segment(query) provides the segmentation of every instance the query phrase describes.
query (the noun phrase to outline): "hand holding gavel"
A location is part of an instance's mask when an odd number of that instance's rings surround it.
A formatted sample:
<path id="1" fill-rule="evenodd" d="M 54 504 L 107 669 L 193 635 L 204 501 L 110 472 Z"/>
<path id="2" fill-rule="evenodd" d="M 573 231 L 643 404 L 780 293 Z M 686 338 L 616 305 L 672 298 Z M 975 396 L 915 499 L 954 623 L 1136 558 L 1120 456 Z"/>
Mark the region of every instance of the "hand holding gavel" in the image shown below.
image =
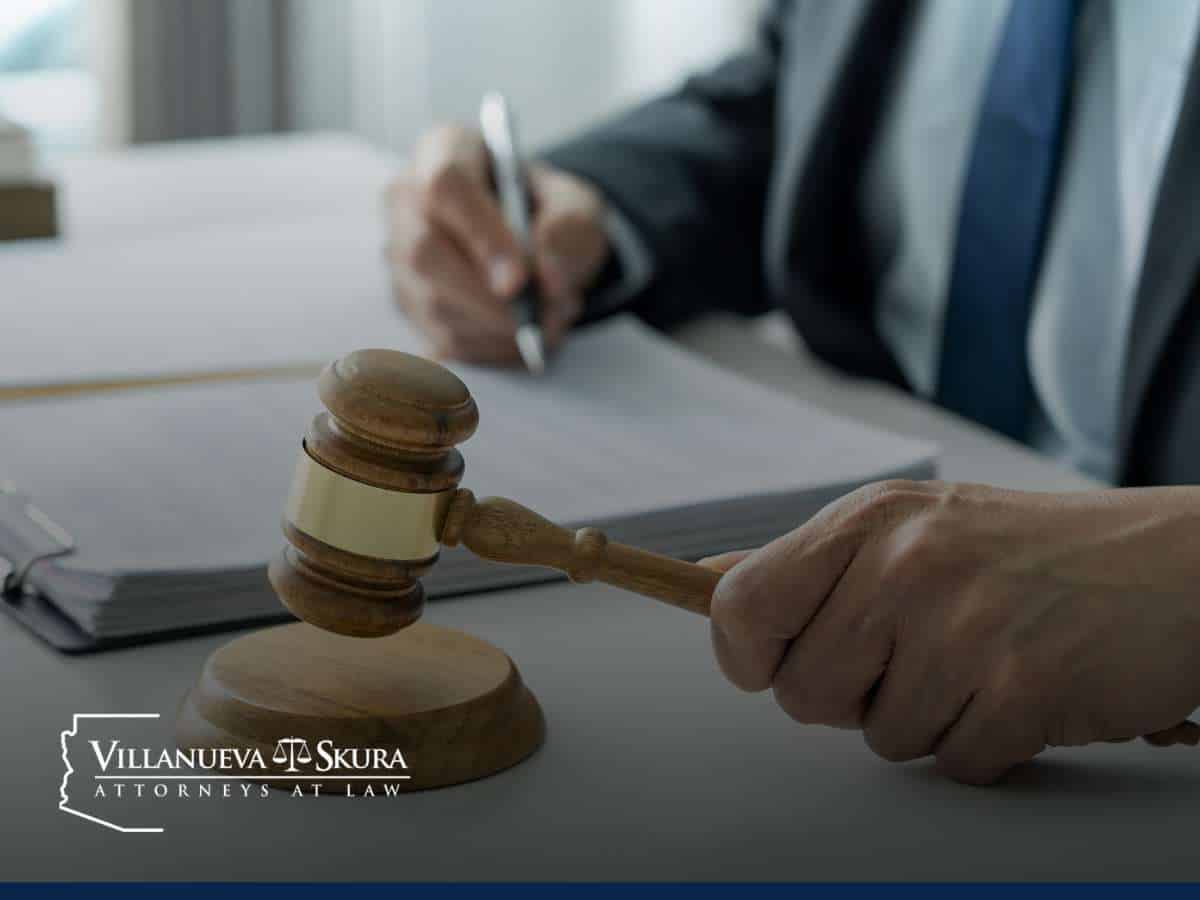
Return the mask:
<path id="1" fill-rule="evenodd" d="M 1153 744 L 1197 743 L 1200 729 L 1185 719 L 1200 703 L 1200 603 L 1184 559 L 1200 559 L 1197 489 L 1062 495 L 1027 494 L 977 486 L 900 482 L 869 486 L 831 505 L 803 526 L 763 548 L 696 565 L 610 542 L 596 529 L 565 530 L 508 499 L 476 499 L 458 486 L 464 464 L 455 446 L 473 433 L 479 414 L 463 382 L 437 364 L 391 351 L 371 350 L 351 354 L 324 370 L 318 388 L 328 412 L 316 416 L 306 436 L 283 528 L 290 545 L 270 569 L 280 599 L 301 618 L 328 630 L 355 636 L 387 635 L 417 620 L 423 603 L 419 577 L 436 562 L 439 544 L 462 544 L 488 560 L 557 567 L 577 581 L 602 580 L 711 617 L 718 660 L 731 681 L 749 691 L 771 687 L 784 710 L 801 721 L 861 729 L 878 754 L 893 761 L 936 755 L 951 775 L 969 782 L 988 782 L 1050 745 L 1128 739 L 1144 733 Z M 1149 590 L 1146 572 L 1167 572 L 1162 590 Z"/>

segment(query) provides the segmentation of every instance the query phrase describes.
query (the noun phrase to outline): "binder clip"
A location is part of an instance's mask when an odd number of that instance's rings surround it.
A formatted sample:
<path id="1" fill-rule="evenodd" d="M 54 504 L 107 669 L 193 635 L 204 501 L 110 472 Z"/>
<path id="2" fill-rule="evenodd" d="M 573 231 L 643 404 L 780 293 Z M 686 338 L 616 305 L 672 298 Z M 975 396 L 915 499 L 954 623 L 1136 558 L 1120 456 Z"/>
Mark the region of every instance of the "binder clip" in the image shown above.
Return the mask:
<path id="1" fill-rule="evenodd" d="M 33 567 L 43 560 L 67 555 L 76 549 L 75 541 L 69 533 L 31 502 L 29 497 L 19 492 L 11 481 L 0 482 L 0 594 L 10 601 L 20 598 L 28 590 L 27 579 Z"/>

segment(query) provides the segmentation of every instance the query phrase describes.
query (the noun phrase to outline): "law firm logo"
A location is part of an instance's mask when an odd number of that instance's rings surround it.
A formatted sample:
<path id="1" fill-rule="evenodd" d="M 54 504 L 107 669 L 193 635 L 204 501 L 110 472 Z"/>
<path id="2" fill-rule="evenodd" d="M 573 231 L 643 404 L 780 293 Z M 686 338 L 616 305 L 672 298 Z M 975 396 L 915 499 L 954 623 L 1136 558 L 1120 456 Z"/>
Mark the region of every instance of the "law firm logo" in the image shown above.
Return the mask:
<path id="1" fill-rule="evenodd" d="M 348 797 L 398 796 L 412 777 L 403 751 L 396 747 L 340 747 L 332 740 L 285 735 L 262 749 L 253 746 L 180 748 L 165 745 L 158 733 L 160 714 L 83 713 L 73 715 L 71 727 L 60 734 L 65 772 L 60 788 L 59 810 L 123 833 L 162 833 L 163 826 L 144 824 L 155 812 L 154 803 L 197 800 L 319 796 L 332 794 Z"/>

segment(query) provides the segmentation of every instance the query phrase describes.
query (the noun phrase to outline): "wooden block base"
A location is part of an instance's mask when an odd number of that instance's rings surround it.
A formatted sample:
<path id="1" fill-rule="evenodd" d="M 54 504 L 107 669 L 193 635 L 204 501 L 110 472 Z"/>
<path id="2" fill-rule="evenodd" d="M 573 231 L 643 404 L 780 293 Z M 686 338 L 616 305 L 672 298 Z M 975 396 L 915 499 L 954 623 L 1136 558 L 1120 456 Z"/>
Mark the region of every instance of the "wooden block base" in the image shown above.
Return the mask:
<path id="1" fill-rule="evenodd" d="M 538 748 L 545 734 L 541 709 L 508 656 L 487 642 L 455 630 L 419 622 L 386 638 L 368 639 L 338 636 L 302 623 L 266 629 L 238 638 L 213 653 L 182 706 L 175 731 L 180 748 L 234 748 L 258 751 L 267 768 L 262 779 L 274 787 L 306 789 L 318 781 L 324 794 L 350 787 L 358 794 L 369 784 L 375 792 L 420 790 L 457 784 L 493 774 L 518 763 Z M 358 750 L 353 762 L 323 771 L 333 750 Z M 379 751 L 389 764 L 358 769 L 355 764 Z M 396 749 L 403 755 L 404 767 L 394 765 Z"/>
<path id="2" fill-rule="evenodd" d="M 55 185 L 48 181 L 14 182 L 0 181 L 0 241 L 57 237 L 58 233 L 58 222 Z"/>

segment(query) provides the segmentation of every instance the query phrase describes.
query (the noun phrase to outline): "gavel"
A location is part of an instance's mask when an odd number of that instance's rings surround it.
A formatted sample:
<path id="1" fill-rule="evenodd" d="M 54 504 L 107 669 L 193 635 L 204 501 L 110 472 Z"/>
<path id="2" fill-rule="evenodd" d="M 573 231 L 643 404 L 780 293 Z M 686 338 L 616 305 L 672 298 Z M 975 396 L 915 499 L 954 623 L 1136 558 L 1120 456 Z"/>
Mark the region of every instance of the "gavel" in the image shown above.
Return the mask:
<path id="1" fill-rule="evenodd" d="M 299 618 L 328 631 L 355 637 L 385 637 L 411 624 L 421 616 L 424 594 L 420 579 L 435 565 L 441 546 L 464 546 L 480 557 L 497 562 L 556 568 L 576 582 L 602 581 L 706 616 L 720 572 L 615 542 L 595 528 L 565 529 L 511 500 L 493 497 L 477 500 L 470 490 L 458 488 L 465 465 L 457 446 L 472 436 L 479 422 L 478 409 L 466 386 L 453 373 L 432 361 L 392 350 L 372 349 L 354 352 L 328 365 L 318 378 L 318 394 L 326 410 L 314 417 L 304 437 L 282 525 L 288 545 L 269 567 L 269 580 L 283 603 Z"/>
<path id="2" fill-rule="evenodd" d="M 474 434 L 480 416 L 468 389 L 453 373 L 430 361 L 390 350 L 362 350 L 331 363 L 318 378 L 318 392 L 325 409 L 313 419 L 305 435 L 283 521 L 287 546 L 268 568 L 269 579 L 282 602 L 306 624 L 291 624 L 245 634 L 213 652 L 181 707 L 175 730 L 179 747 L 268 749 L 282 742 L 333 740 L 338 747 L 402 750 L 414 763 L 398 780 L 396 772 L 379 766 L 346 778 L 345 790 L 371 782 L 380 790 L 421 790 L 469 781 L 506 769 L 529 757 L 544 740 L 542 709 L 510 658 L 496 646 L 454 629 L 419 621 L 425 596 L 420 580 L 436 563 L 441 547 L 462 544 L 480 556 L 496 562 L 554 567 L 576 581 L 599 580 L 706 615 L 719 572 L 612 542 L 596 529 L 566 530 L 509 499 L 476 497 L 459 486 L 465 466 L 456 446 Z M 1146 738 L 1155 744 L 1194 743 L 1200 728 L 1188 722 Z M 312 773 L 276 766 L 267 777 L 275 787 L 310 786 Z M 319 783 L 334 787 L 339 776 L 323 775 Z"/>

